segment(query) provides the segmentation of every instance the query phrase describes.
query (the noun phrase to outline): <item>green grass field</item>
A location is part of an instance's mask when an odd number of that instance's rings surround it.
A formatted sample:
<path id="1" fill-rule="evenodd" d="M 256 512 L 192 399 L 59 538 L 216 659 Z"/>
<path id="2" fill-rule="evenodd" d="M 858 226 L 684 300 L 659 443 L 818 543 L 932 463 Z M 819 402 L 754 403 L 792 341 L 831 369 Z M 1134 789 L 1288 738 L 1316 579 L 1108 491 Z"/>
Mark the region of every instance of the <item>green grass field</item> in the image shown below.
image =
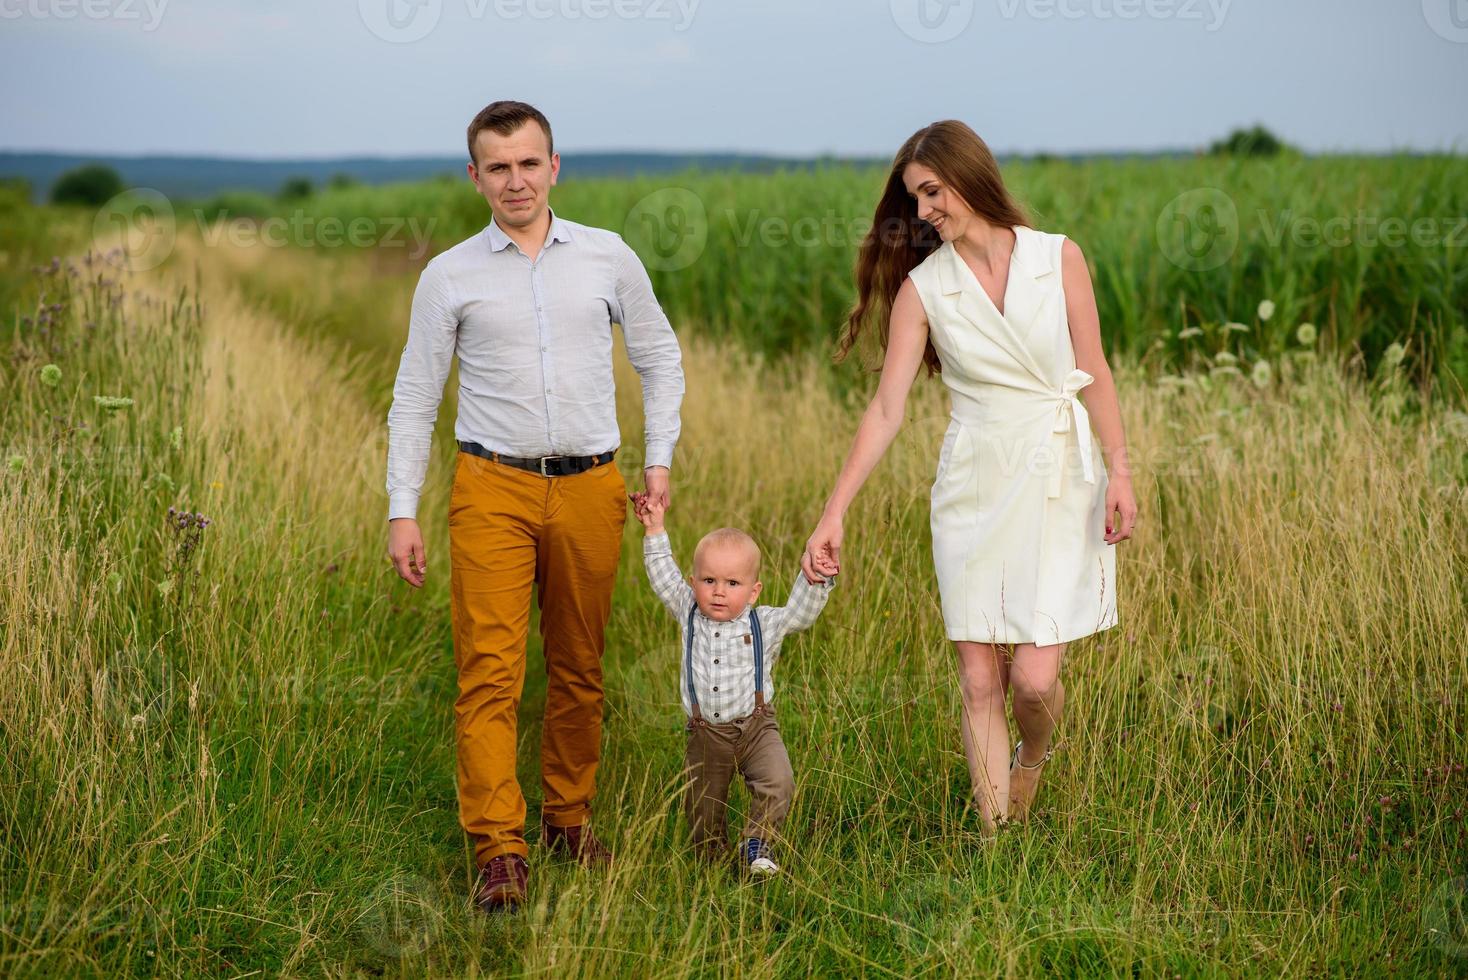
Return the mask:
<path id="1" fill-rule="evenodd" d="M 1444 384 L 1458 396 L 1468 384 L 1468 162 L 1460 157 L 1281 158 L 1012 163 L 1004 169 L 1006 180 L 1042 230 L 1064 232 L 1082 247 L 1090 262 L 1107 347 L 1162 371 L 1183 368 L 1223 347 L 1247 360 L 1275 358 L 1292 347 L 1295 324 L 1314 323 L 1326 345 L 1374 365 L 1393 342 L 1409 345 L 1411 374 L 1423 385 Z M 622 232 L 638 249 L 671 316 L 766 351 L 822 349 L 850 303 L 852 263 L 886 171 L 834 167 L 775 175 L 699 174 L 629 180 L 568 178 L 556 191 L 556 208 L 577 220 Z M 382 255 L 410 254 L 431 238 L 435 251 L 468 237 L 488 222 L 484 202 L 463 179 L 394 187 L 329 190 L 290 205 L 242 195 L 179 208 L 197 223 L 193 212 L 333 220 L 339 237 L 353 220 Z M 313 247 L 327 236 L 305 225 L 291 236 Z M 1242 322 L 1251 332 L 1233 332 L 1214 344 L 1212 334 L 1227 322 Z M 1255 316 L 1260 301 L 1273 301 L 1277 313 L 1266 323 Z M 1190 327 L 1204 330 L 1208 343 L 1178 334 Z"/>
<path id="2" fill-rule="evenodd" d="M 1468 633 L 1468 420 L 1431 351 L 1462 349 L 1462 253 L 1371 250 L 1283 257 L 1253 242 L 1206 276 L 1158 262 L 1152 228 L 1160 204 L 1237 166 L 1239 209 L 1398 207 L 1407 215 L 1464 213 L 1461 160 L 1255 164 L 1182 163 L 1141 174 L 1118 165 L 1020 173 L 1024 196 L 1087 246 L 1098 275 L 1144 521 L 1118 554 L 1121 626 L 1070 647 L 1066 709 L 1033 824 L 985 842 L 966 796 L 954 659 L 942 633 L 929 551 L 927 497 L 947 409 L 939 381 L 918 384 L 903 433 L 849 515 L 844 581 L 816 628 L 790 642 L 780 666 L 781 719 L 799 784 L 780 879 L 748 887 L 683 855 L 676 630 L 646 585 L 630 520 L 608 638 L 607 723 L 595 824 L 620 855 L 611 874 L 591 874 L 533 852 L 532 903 L 518 916 L 488 920 L 467 905 L 473 865 L 455 807 L 446 514 L 455 384 L 449 381 L 422 511 L 431 572 L 421 593 L 399 581 L 385 559 L 385 417 L 418 264 L 394 250 L 206 245 L 186 220 L 167 263 L 133 275 L 86 253 L 92 216 L 30 211 L 0 228 L 0 293 L 11 305 L 0 369 L 0 521 L 8 547 L 0 594 L 0 971 L 8 975 L 993 975 L 1461 975 L 1468 971 L 1468 720 L 1462 640 Z M 824 357 L 846 260 L 835 250 L 719 245 L 711 222 L 706 255 L 656 278 L 683 340 L 689 379 L 669 529 L 680 558 L 715 523 L 745 526 L 765 548 L 767 594 L 782 601 L 873 381 Z M 342 215 L 444 212 L 436 248 L 484 224 L 456 191 L 430 186 L 324 197 L 309 206 Z M 704 206 L 823 213 L 805 178 L 702 176 Z M 568 184 L 553 200 L 568 217 L 613 228 L 653 184 Z M 535 823 L 542 672 L 533 629 L 519 772 Z M 629 448 L 641 428 L 635 376 L 619 361 L 619 408 Z M 863 198 L 870 174 L 830 184 L 830 208 Z M 781 465 L 754 471 L 739 462 L 774 442 Z M 789 306 L 803 280 L 810 305 Z"/>

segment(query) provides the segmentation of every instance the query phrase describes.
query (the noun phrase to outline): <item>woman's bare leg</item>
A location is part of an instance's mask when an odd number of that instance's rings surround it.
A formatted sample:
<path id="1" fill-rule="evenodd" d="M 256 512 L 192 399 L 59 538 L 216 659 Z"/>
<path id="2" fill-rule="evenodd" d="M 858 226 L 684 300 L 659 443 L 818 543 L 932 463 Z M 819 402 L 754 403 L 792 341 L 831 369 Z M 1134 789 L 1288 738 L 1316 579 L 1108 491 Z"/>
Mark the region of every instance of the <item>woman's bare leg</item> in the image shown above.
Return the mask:
<path id="1" fill-rule="evenodd" d="M 996 644 L 955 641 L 960 671 L 961 698 L 963 707 L 962 736 L 970 774 L 971 790 L 986 828 L 992 830 L 1007 817 L 1009 790 L 1009 735 L 1005 707 L 1009 684 L 1010 667 L 1004 648 Z"/>
<path id="2" fill-rule="evenodd" d="M 1060 678 L 1060 665 L 1067 643 L 1040 647 L 1025 642 L 1016 646 L 1010 674 L 1014 713 L 1022 744 L 1017 762 L 1025 766 L 1036 766 L 1044 759 L 1064 707 L 1064 688 Z M 1038 790 L 1041 770 L 1016 768 L 1010 775 L 1008 816 L 1017 820 L 1025 820 Z"/>

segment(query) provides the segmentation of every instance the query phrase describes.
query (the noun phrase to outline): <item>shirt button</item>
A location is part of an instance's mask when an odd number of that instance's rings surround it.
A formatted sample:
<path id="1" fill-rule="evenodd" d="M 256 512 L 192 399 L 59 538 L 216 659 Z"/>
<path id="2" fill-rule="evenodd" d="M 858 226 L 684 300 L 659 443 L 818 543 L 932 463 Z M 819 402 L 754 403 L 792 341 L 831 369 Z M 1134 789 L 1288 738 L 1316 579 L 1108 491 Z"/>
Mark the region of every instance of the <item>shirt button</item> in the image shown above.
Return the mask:
<path id="1" fill-rule="evenodd" d="M 715 632 L 714 635 L 715 638 L 717 638 L 721 635 L 720 634 L 719 632 Z"/>
<path id="2" fill-rule="evenodd" d="M 721 715 L 717 712 L 714 712 L 714 717 L 718 717 Z"/>
<path id="3" fill-rule="evenodd" d="M 715 692 L 719 691 L 718 690 L 718 687 L 716 686 L 714 686 L 712 690 Z"/>
<path id="4" fill-rule="evenodd" d="M 713 661 L 714 664 L 718 664 L 720 662 L 719 659 L 715 658 Z"/>

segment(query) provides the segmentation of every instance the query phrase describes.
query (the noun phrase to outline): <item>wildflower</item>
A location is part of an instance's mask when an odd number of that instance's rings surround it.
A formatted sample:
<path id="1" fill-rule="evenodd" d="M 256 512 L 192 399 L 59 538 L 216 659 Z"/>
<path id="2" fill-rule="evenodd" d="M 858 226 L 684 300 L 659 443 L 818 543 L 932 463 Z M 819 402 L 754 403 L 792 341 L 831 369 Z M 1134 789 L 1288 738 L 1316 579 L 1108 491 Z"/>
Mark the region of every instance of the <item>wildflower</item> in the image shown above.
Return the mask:
<path id="1" fill-rule="evenodd" d="M 1188 327 L 1179 331 L 1178 336 L 1179 339 L 1186 339 L 1197 336 L 1202 335 L 1202 330 L 1197 327 Z"/>
<path id="2" fill-rule="evenodd" d="M 172 593 L 174 585 L 173 580 L 167 578 L 157 583 L 157 587 L 160 595 L 166 598 Z"/>
<path id="3" fill-rule="evenodd" d="M 223 488 L 224 484 L 220 481 L 214 481 L 210 483 L 210 487 L 217 490 Z"/>
<path id="4" fill-rule="evenodd" d="M 1213 367 L 1210 371 L 1210 375 L 1215 376 L 1231 375 L 1232 376 L 1242 376 L 1242 372 L 1236 366 L 1230 365 L 1222 365 Z"/>
<path id="5" fill-rule="evenodd" d="M 108 583 L 111 589 L 114 594 L 119 594 L 123 584 L 123 576 L 119 571 L 113 571 L 108 578 Z"/>
<path id="6" fill-rule="evenodd" d="M 1313 345 L 1317 337 L 1317 328 L 1311 323 L 1306 322 L 1299 325 L 1296 332 L 1296 338 L 1299 344 L 1303 346 L 1309 346 Z"/>
<path id="7" fill-rule="evenodd" d="M 1231 321 L 1225 324 L 1223 328 L 1227 331 L 1242 332 L 1249 332 L 1249 327 L 1241 322 Z"/>
<path id="8" fill-rule="evenodd" d="M 1269 386 L 1272 376 L 1272 370 L 1268 360 L 1260 360 L 1254 364 L 1251 374 L 1251 379 L 1255 386 L 1260 388 L 1264 388 Z"/>
<path id="9" fill-rule="evenodd" d="M 13 473 L 17 473 L 21 472 L 24 466 L 24 457 L 20 455 L 13 455 L 8 458 L 7 464 L 9 471 Z"/>
<path id="10" fill-rule="evenodd" d="M 62 375 L 61 369 L 55 363 L 50 363 L 41 368 L 40 373 L 40 381 L 44 384 L 50 387 L 56 387 L 60 382 Z"/>
<path id="11" fill-rule="evenodd" d="M 96 405 L 101 408 L 108 411 L 114 411 L 123 408 L 129 407 L 134 403 L 132 398 L 124 396 L 116 396 L 94 395 L 93 400 Z"/>
<path id="12" fill-rule="evenodd" d="M 1262 321 L 1268 321 L 1273 315 L 1276 309 L 1275 305 L 1271 300 L 1265 299 L 1260 302 L 1257 311 L 1258 318 Z"/>
<path id="13" fill-rule="evenodd" d="M 171 447 L 176 450 L 181 449 L 183 430 L 181 425 L 173 428 L 170 433 L 169 439 Z"/>
<path id="14" fill-rule="evenodd" d="M 1394 342 L 1385 349 L 1382 359 L 1384 365 L 1389 368 L 1394 368 L 1401 364 L 1405 355 L 1405 349 L 1402 344 Z"/>
<path id="15" fill-rule="evenodd" d="M 1218 352 L 1215 359 L 1220 364 L 1236 364 L 1238 359 L 1235 355 L 1227 350 Z"/>

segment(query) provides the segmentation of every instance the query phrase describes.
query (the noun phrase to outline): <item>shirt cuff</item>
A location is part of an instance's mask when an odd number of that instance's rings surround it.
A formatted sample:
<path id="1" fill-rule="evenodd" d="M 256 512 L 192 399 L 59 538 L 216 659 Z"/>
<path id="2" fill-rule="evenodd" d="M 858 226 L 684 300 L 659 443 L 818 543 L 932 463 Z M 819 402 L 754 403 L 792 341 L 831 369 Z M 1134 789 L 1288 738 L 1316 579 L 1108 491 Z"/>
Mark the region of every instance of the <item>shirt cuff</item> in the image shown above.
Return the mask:
<path id="1" fill-rule="evenodd" d="M 644 539 L 644 555 L 649 556 L 663 554 L 671 554 L 670 540 L 666 530 L 659 532 L 646 532 Z"/>
<path id="2" fill-rule="evenodd" d="M 416 519 L 419 495 L 410 491 L 399 491 L 390 495 L 388 521 L 404 518 Z"/>
<path id="3" fill-rule="evenodd" d="M 649 442 L 646 447 L 645 467 L 660 466 L 670 469 L 674 452 L 674 447 L 673 443 Z"/>

